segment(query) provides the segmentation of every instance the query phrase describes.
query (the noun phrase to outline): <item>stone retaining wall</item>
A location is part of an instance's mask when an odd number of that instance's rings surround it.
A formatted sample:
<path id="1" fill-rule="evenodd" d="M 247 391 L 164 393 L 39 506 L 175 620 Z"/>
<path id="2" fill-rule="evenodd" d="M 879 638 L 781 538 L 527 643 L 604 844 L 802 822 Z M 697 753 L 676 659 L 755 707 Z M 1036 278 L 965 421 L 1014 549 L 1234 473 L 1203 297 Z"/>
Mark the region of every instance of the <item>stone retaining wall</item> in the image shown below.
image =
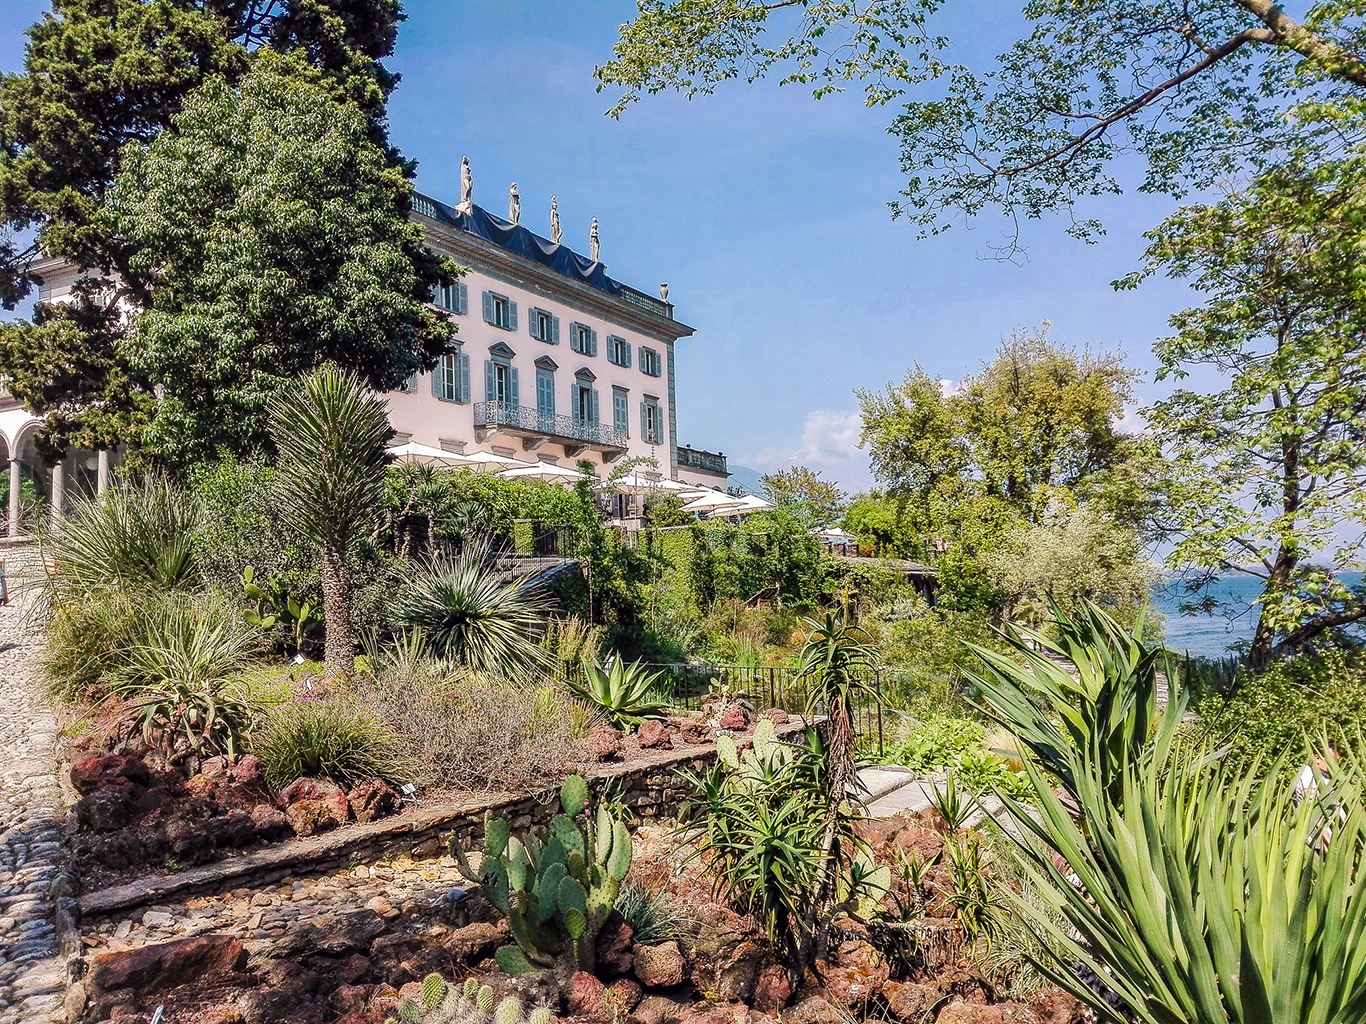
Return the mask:
<path id="1" fill-rule="evenodd" d="M 299 877 L 400 856 L 430 857 L 442 852 L 453 833 L 466 848 L 482 843 L 485 815 L 509 818 L 515 833 L 545 825 L 559 812 L 557 786 L 534 795 L 495 793 L 464 800 L 432 801 L 370 824 L 348 826 L 319 836 L 294 840 L 199 867 L 156 876 L 86 894 L 79 900 L 82 919 L 98 918 L 121 911 L 243 887 L 265 887 L 288 875 Z M 715 745 L 710 743 L 668 750 L 620 764 L 601 765 L 587 774 L 594 794 L 606 792 L 647 821 L 674 816 L 694 793 L 677 775 L 678 771 L 704 772 L 715 757 Z M 778 727 L 780 738 L 796 737 L 804 730 L 801 722 Z"/>

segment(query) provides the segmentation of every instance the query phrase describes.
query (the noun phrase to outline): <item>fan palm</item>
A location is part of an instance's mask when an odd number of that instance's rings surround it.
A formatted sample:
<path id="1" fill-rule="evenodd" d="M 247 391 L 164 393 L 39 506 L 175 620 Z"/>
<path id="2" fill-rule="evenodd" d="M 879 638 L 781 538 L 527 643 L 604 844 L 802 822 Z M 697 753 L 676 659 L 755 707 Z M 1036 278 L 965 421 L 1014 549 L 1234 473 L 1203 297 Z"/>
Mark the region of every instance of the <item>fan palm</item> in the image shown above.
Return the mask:
<path id="1" fill-rule="evenodd" d="M 346 560 L 350 547 L 374 526 L 383 509 L 388 442 L 392 434 L 384 402 L 368 390 L 357 374 L 326 366 L 301 379 L 298 390 L 277 395 L 270 408 L 270 434 L 279 454 L 278 481 L 282 517 L 321 548 L 321 578 L 325 627 L 325 660 L 329 674 L 345 677 L 351 673 L 354 646 L 350 613 L 351 595 Z"/>
<path id="2" fill-rule="evenodd" d="M 487 674 L 512 677 L 522 676 L 549 665 L 549 655 L 538 643 L 550 608 L 544 590 L 524 579 L 507 580 L 490 561 L 488 544 L 468 543 L 458 555 L 425 563 L 413 572 L 397 605 L 398 620 L 422 636 L 435 656 Z"/>

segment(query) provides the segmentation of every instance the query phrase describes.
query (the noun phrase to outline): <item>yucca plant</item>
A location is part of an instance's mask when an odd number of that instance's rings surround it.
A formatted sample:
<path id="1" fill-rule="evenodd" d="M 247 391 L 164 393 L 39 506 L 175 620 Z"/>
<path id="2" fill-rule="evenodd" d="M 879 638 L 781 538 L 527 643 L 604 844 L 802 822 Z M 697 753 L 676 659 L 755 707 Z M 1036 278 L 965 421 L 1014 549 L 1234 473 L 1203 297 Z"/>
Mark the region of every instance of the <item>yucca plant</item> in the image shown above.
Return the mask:
<path id="1" fill-rule="evenodd" d="M 549 666 L 549 655 L 538 643 L 550 606 L 544 591 L 524 579 L 506 579 L 492 562 L 487 542 L 469 543 L 456 556 L 424 563 L 414 569 L 396 603 L 396 616 L 405 627 L 421 636 L 432 656 L 478 672 L 509 677 L 527 677 Z"/>
<path id="2" fill-rule="evenodd" d="M 659 685 L 662 673 L 649 671 L 639 661 L 628 664 L 617 656 L 607 670 L 586 658 L 582 663 L 582 679 L 567 678 L 566 685 L 573 694 L 600 712 L 614 727 L 628 732 L 647 720 L 668 718 L 669 704 L 659 699 Z"/>
<path id="3" fill-rule="evenodd" d="M 39 539 L 46 567 L 39 594 L 45 610 L 110 589 L 128 593 L 186 591 L 199 588 L 203 582 L 194 548 L 199 511 L 193 496 L 162 476 L 148 476 L 138 480 L 118 480 L 100 496 L 74 497 L 60 529 L 40 531 Z"/>
<path id="4" fill-rule="evenodd" d="M 345 558 L 353 545 L 377 524 L 383 509 L 388 444 L 392 433 L 384 400 L 372 393 L 355 373 L 326 366 L 302 378 L 295 386 L 279 394 L 270 405 L 270 433 L 279 455 L 277 478 L 281 515 L 288 523 L 320 547 L 325 635 L 325 660 L 329 674 L 344 678 L 351 675 L 354 647 L 351 618 L 351 590 Z"/>
<path id="5" fill-rule="evenodd" d="M 1021 829 L 1017 842 L 1033 898 L 1004 893 L 1045 949 L 1061 952 L 1035 958 L 1040 972 L 1087 1003 L 1105 1020 L 1169 1024 L 1345 1024 L 1366 1019 L 1366 891 L 1359 871 L 1366 844 L 1366 767 L 1354 753 L 1340 759 L 1314 799 L 1298 803 L 1276 774 L 1244 774 L 1225 769 L 1214 746 L 1181 740 L 1187 695 L 1174 687 L 1164 707 L 1157 704 L 1159 656 L 1141 641 L 1141 627 L 1131 635 L 1103 610 L 1090 605 L 1075 621 L 1059 613 L 1057 642 L 1025 629 L 1009 631 L 1014 657 L 978 649 L 987 671 L 973 677 L 986 712 L 1020 739 L 1034 756 L 1026 761 L 1038 821 L 1007 795 L 1002 797 Z M 1082 964 L 1119 998 L 1118 1009 L 1080 978 L 1072 964 Z M 1080 827 L 1054 789 L 1056 779 L 1081 812 Z M 1075 678 L 1047 653 L 1075 665 Z M 1053 863 L 1060 853 L 1067 872 Z"/>

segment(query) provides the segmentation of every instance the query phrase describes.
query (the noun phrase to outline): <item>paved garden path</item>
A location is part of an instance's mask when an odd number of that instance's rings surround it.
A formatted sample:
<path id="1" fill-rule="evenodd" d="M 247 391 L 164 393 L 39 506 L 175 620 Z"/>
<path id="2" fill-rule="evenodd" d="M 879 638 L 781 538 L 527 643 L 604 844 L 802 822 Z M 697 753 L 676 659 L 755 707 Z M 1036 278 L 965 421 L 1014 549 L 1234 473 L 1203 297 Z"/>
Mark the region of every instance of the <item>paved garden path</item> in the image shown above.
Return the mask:
<path id="1" fill-rule="evenodd" d="M 907 769 L 894 766 L 874 766 L 859 771 L 859 778 L 865 790 L 863 801 L 868 812 L 873 817 L 886 818 L 905 812 L 918 812 L 930 808 L 936 790 L 942 793 L 946 789 L 947 781 L 942 774 L 924 778 Z M 987 815 L 994 817 L 1005 828 L 1013 831 L 1014 825 L 1000 800 L 993 796 L 986 796 L 966 821 L 967 826 L 975 825 Z M 971 798 L 963 793 L 964 800 Z"/>
<path id="2" fill-rule="evenodd" d="M 23 608 L 16 603 L 0 609 L 0 940 L 0 1024 L 64 1021 L 65 963 L 57 942 L 54 903 L 61 891 L 66 856 L 61 834 L 63 815 L 61 791 L 53 772 L 57 721 L 39 693 L 34 666 L 37 638 L 25 628 Z"/>

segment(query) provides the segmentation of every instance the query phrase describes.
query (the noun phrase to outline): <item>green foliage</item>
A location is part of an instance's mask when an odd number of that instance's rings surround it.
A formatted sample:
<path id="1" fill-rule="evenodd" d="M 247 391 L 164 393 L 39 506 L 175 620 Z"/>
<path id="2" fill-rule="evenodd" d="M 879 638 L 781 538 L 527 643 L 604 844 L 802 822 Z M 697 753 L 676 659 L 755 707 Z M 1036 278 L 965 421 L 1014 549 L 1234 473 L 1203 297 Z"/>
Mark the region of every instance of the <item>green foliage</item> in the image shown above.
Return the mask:
<path id="1" fill-rule="evenodd" d="M 229 690 L 218 691 L 187 686 L 179 677 L 168 677 L 156 685 L 139 689 L 136 698 L 130 701 L 126 723 L 148 748 L 160 748 L 172 755 L 180 748 L 183 753 L 236 755 L 253 727 L 253 709 L 249 703 Z"/>
<path id="2" fill-rule="evenodd" d="M 607 670 L 588 660 L 582 662 L 581 681 L 572 677 L 566 680 L 566 685 L 574 695 L 602 713 L 613 726 L 629 732 L 646 720 L 667 718 L 670 704 L 660 698 L 660 682 L 664 673 L 650 672 L 639 661 L 629 664 L 617 656 Z"/>
<path id="3" fill-rule="evenodd" d="M 523 1017 L 523 1005 L 516 996 L 508 996 L 494 1007 L 494 992 L 488 985 L 481 986 L 476 979 L 467 979 L 463 986 L 457 987 L 434 973 L 423 978 L 421 1001 L 409 998 L 402 999 L 396 1007 L 397 1019 L 405 1024 L 491 1024 L 540 1024 L 550 1024 L 553 1017 L 549 1008 L 539 1007 Z M 385 1024 L 396 1024 L 393 1017 Z"/>
<path id="4" fill-rule="evenodd" d="M 375 526 L 382 506 L 388 441 L 392 435 L 385 402 L 371 392 L 356 374 L 328 366 L 301 379 L 297 391 L 275 397 L 270 407 L 270 432 L 280 456 L 276 475 L 283 517 L 288 524 L 321 548 L 323 604 L 326 623 L 326 661 L 329 671 L 341 677 L 349 676 L 353 659 L 350 582 L 345 559 L 357 540 Z"/>
<path id="5" fill-rule="evenodd" d="M 1170 318 L 1175 334 L 1156 343 L 1160 378 L 1181 379 L 1209 368 L 1222 376 L 1207 394 L 1181 386 L 1145 414 L 1163 450 L 1161 487 L 1168 496 L 1161 515 L 1165 534 L 1177 538 L 1168 563 L 1206 581 L 1230 572 L 1248 572 L 1264 580 L 1250 656 L 1259 663 L 1276 651 L 1295 651 L 1331 629 L 1366 618 L 1366 588 L 1346 585 L 1341 574 L 1366 568 L 1356 537 L 1366 520 L 1358 495 L 1366 480 L 1357 409 L 1366 401 L 1366 313 L 1357 256 L 1364 241 L 1361 192 L 1366 180 L 1366 158 L 1358 156 L 1312 169 L 1269 174 L 1219 203 L 1184 208 L 1148 235 L 1147 268 L 1128 282 L 1159 271 L 1188 280 L 1208 301 Z"/>
<path id="6" fill-rule="evenodd" d="M 984 750 L 985 726 L 974 720 L 948 716 L 943 716 L 914 723 L 904 737 L 891 746 L 887 755 L 891 762 L 925 774 L 957 766 L 961 755 L 967 752 Z"/>
<path id="7" fill-rule="evenodd" d="M 289 593 L 283 580 L 278 578 L 266 579 L 264 587 L 255 582 L 254 566 L 248 565 L 242 575 L 243 590 L 246 597 L 256 607 L 243 613 L 246 622 L 264 629 L 270 629 L 280 625 L 292 627 L 296 650 L 302 649 L 308 631 L 322 622 L 321 613 L 307 600 L 299 600 Z"/>
<path id="8" fill-rule="evenodd" d="M 794 466 L 788 469 L 761 476 L 762 495 L 779 508 L 791 513 L 810 528 L 822 528 L 835 525 L 841 517 L 846 497 L 836 483 L 821 479 L 820 473 L 803 466 Z"/>
<path id="9" fill-rule="evenodd" d="M 1298 769 L 1299 763 L 1289 763 L 1309 741 L 1327 742 L 1337 749 L 1359 748 L 1361 735 L 1366 732 L 1366 667 L 1359 653 L 1328 650 L 1276 662 L 1261 672 L 1241 670 L 1230 693 L 1205 695 L 1198 707 L 1202 725 L 1211 738 L 1228 747 L 1227 763 L 1244 771 L 1264 770 L 1279 762 L 1287 773 Z"/>
<path id="10" fill-rule="evenodd" d="M 412 770 L 406 759 L 395 755 L 395 739 L 365 706 L 339 695 L 318 698 L 301 698 L 270 711 L 253 738 L 252 749 L 259 759 L 268 782 L 278 790 L 299 777 L 329 777 L 344 785 L 376 777 L 397 785 L 406 781 Z"/>
<path id="11" fill-rule="evenodd" d="M 1026 764 L 1040 818 L 1007 801 L 1022 832 L 1016 843 L 1026 865 L 1025 886 L 1041 904 L 1007 891 L 1013 909 L 1059 951 L 1039 963 L 1046 976 L 1092 1006 L 1103 1019 L 1148 1024 L 1352 1020 L 1366 1001 L 1366 966 L 1355 953 L 1366 939 L 1366 889 L 1358 881 L 1366 838 L 1366 767 L 1353 753 L 1341 758 L 1319 786 L 1319 796 L 1298 802 L 1274 771 L 1262 778 L 1222 763 L 1216 749 L 1180 741 L 1187 694 L 1174 688 L 1160 709 L 1157 700 L 1160 654 L 1093 605 L 1077 620 L 1061 618 L 1056 643 L 1028 630 L 1012 633 L 1015 659 L 983 651 L 990 668 L 975 679 L 987 713 L 1019 737 L 1034 755 Z M 1125 1008 L 1119 1011 L 1073 972 L 1074 961 L 1101 976 Z M 1082 813 L 1084 835 L 1053 789 L 1056 779 Z M 1064 657 L 1077 667 L 1075 678 L 1048 655 Z"/>
<path id="12" fill-rule="evenodd" d="M 632 840 L 624 824 L 611 816 L 600 802 L 594 814 L 588 802 L 588 787 L 582 776 L 572 775 L 561 785 L 562 814 L 555 818 L 547 830 L 530 835 L 523 841 L 511 835 L 507 819 L 487 820 L 481 873 L 476 875 L 453 835 L 450 849 L 466 879 L 482 883 L 486 897 L 505 917 L 517 945 L 501 947 L 496 953 L 499 966 L 514 977 L 534 969 L 554 968 L 566 979 L 577 969 L 591 974 L 596 964 L 596 937 L 613 909 L 632 860 Z"/>
<path id="13" fill-rule="evenodd" d="M 397 621 L 424 638 L 435 656 L 479 672 L 525 678 L 550 663 L 545 650 L 538 643 L 550 609 L 546 594 L 523 578 L 506 579 L 493 563 L 486 543 L 467 543 L 456 556 L 415 566 L 394 604 Z"/>
<path id="14" fill-rule="evenodd" d="M 749 515 L 741 524 L 716 519 L 703 525 L 703 535 L 708 548 L 706 565 L 701 567 L 705 588 L 715 599 L 748 602 L 757 597 L 767 597 L 782 603 L 792 603 L 799 609 L 818 606 L 825 591 L 825 579 L 820 546 L 801 519 L 788 510 L 777 509 Z"/>
<path id="15" fill-rule="evenodd" d="M 39 536 L 46 569 L 40 592 L 46 606 L 50 608 L 113 588 L 128 593 L 186 591 L 198 588 L 203 582 L 194 544 L 199 511 L 194 497 L 164 477 L 149 476 L 140 480 L 120 480 L 99 497 L 75 497 L 62 527 Z"/>
<path id="16" fill-rule="evenodd" d="M 183 468 L 225 451 L 242 457 L 268 445 L 267 404 L 277 392 L 292 390 L 293 379 L 327 363 L 346 368 L 377 391 L 392 390 L 442 352 L 454 331 L 446 317 L 427 306 L 432 278 L 450 273 L 421 244 L 421 229 L 404 216 L 412 185 L 369 135 L 371 125 L 359 106 L 334 102 L 323 85 L 311 83 L 298 67 L 263 55 L 234 88 L 215 78 L 186 97 L 169 130 L 147 145 L 126 146 L 108 202 L 115 228 L 131 250 L 130 268 L 152 299 L 118 350 L 137 377 L 163 389 L 154 418 L 139 437 L 139 446 L 166 464 Z"/>
<path id="17" fill-rule="evenodd" d="M 686 905 L 662 886 L 650 886 L 628 879 L 622 885 L 615 902 L 615 908 L 632 930 L 632 941 L 641 945 L 655 945 L 670 941 L 685 941 L 695 930 L 695 922 L 688 917 Z"/>

